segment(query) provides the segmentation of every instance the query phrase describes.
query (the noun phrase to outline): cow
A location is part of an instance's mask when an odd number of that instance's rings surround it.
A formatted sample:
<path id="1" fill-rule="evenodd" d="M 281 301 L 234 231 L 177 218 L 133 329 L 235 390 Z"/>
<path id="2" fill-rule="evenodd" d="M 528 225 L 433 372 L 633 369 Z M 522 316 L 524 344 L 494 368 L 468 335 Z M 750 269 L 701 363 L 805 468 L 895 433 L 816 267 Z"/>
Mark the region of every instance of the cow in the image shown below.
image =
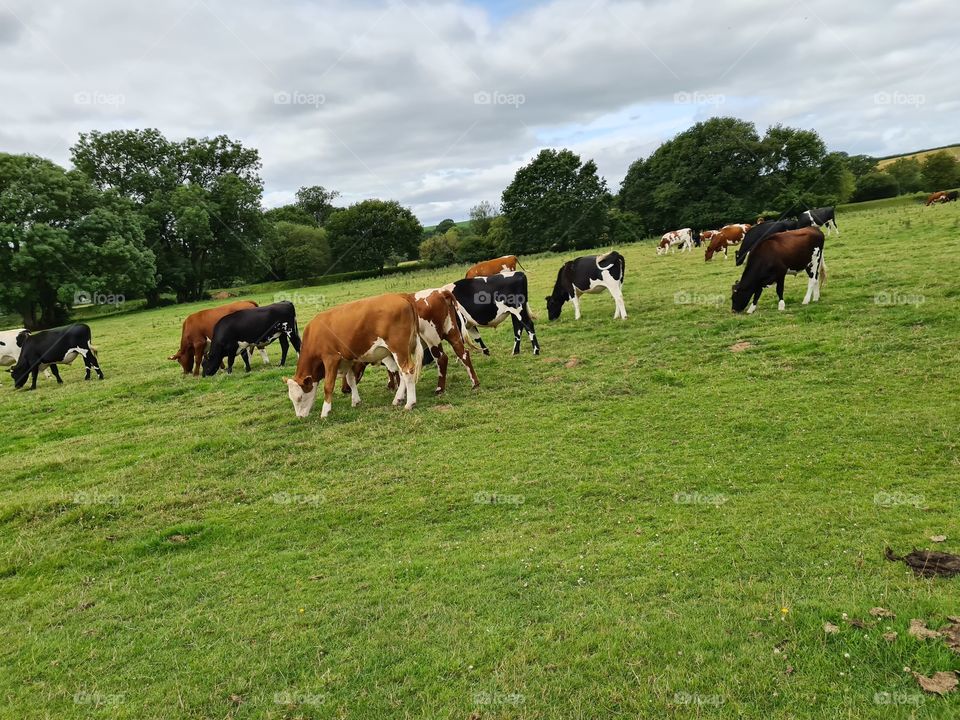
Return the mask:
<path id="1" fill-rule="evenodd" d="M 793 219 L 776 221 L 764 221 L 752 226 L 745 234 L 735 256 L 736 265 L 740 266 L 746 258 L 748 253 L 769 236 L 773 234 L 785 231 L 798 229 L 799 225 L 797 220 Z"/>
<path id="2" fill-rule="evenodd" d="M 238 350 L 247 372 L 251 370 L 248 353 L 251 347 L 266 345 L 279 338 L 281 349 L 281 368 L 285 364 L 290 343 L 299 354 L 301 346 L 301 341 L 297 328 L 294 305 L 287 300 L 265 306 L 238 310 L 223 317 L 215 324 L 209 351 L 203 362 L 203 376 L 213 376 L 220 369 L 223 359 L 227 360 L 226 373 L 231 373 Z"/>
<path id="3" fill-rule="evenodd" d="M 778 309 L 782 311 L 785 307 L 783 296 L 785 275 L 805 271 L 809 277 L 807 291 L 802 304 L 819 301 L 821 287 L 826 275 L 826 268 L 823 255 L 824 234 L 818 227 L 809 227 L 796 230 L 780 232 L 769 236 L 751 252 L 740 280 L 732 286 L 732 311 L 738 313 L 746 310 L 750 314 L 754 312 L 764 287 L 776 283 L 776 290 L 779 300 Z"/>
<path id="4" fill-rule="evenodd" d="M 727 247 L 739 244 L 743 239 L 751 227 L 751 224 L 732 224 L 727 225 L 716 231 L 706 231 L 710 233 L 708 244 L 705 253 L 705 261 L 710 261 L 714 255 L 721 250 L 723 251 L 723 259 L 727 258 Z M 707 236 L 705 231 L 702 235 Z"/>
<path id="5" fill-rule="evenodd" d="M 684 228 L 682 229 L 668 232 L 663 235 L 656 251 L 658 256 L 665 254 L 669 251 L 674 252 L 677 245 L 682 253 L 683 250 L 691 251 L 693 246 L 693 232 L 691 228 Z"/>
<path id="6" fill-rule="evenodd" d="M 466 321 L 460 311 L 455 298 L 449 291 L 437 288 L 420 291 L 409 296 L 413 301 L 418 317 L 418 331 L 424 350 L 423 364 L 426 365 L 435 360 L 438 368 L 438 382 L 435 393 L 442 394 L 445 390 L 448 359 L 442 348 L 442 341 L 446 340 L 452 346 L 457 357 L 465 366 L 470 377 L 473 389 L 479 388 L 479 381 L 467 348 Z M 355 363 L 353 369 L 357 384 L 361 379 L 367 363 Z M 389 389 L 398 388 L 399 378 L 396 373 L 390 373 Z M 345 394 L 352 392 L 345 377 L 340 390 Z"/>
<path id="7" fill-rule="evenodd" d="M 27 331 L 23 328 L 11 330 L 0 332 L 0 366 L 6 366 L 15 365 L 19 358 L 21 349 L 15 339 L 22 333 Z"/>
<path id="8" fill-rule="evenodd" d="M 491 354 L 478 332 L 477 327 L 496 327 L 509 315 L 513 323 L 514 337 L 513 355 L 519 354 L 522 332 L 526 329 L 536 356 L 541 352 L 529 310 L 527 277 L 521 272 L 507 272 L 485 277 L 464 279 L 445 285 L 442 289 L 452 292 L 467 323 L 469 337 L 478 344 L 485 355 Z"/>
<path id="9" fill-rule="evenodd" d="M 185 375 L 192 373 L 198 377 L 200 373 L 203 356 L 213 335 L 214 327 L 220 319 L 239 310 L 255 308 L 259 305 L 252 301 L 236 301 L 214 308 L 199 311 L 187 316 L 183 321 L 180 345 L 178 352 L 167 359 L 179 362 Z M 269 362 L 264 349 L 259 349 L 265 363 Z"/>
<path id="10" fill-rule="evenodd" d="M 86 368 L 85 381 L 91 378 L 91 369 L 95 370 L 100 380 L 105 379 L 97 359 L 97 350 L 91 343 L 91 330 L 86 324 L 75 324 L 70 326 L 33 333 L 25 330 L 18 334 L 15 341 L 20 351 L 19 357 L 11 372 L 15 388 L 19 389 L 26 383 L 28 376 L 32 377 L 30 390 L 35 390 L 40 369 L 49 368 L 58 384 L 63 383 L 58 370 L 58 364 L 70 364 L 78 355 L 82 357 Z"/>
<path id="11" fill-rule="evenodd" d="M 957 201 L 960 196 L 960 191 L 955 190 L 951 191 L 939 191 L 931 194 L 926 201 L 924 205 L 929 206 L 933 204 L 944 204 L 953 201 Z"/>
<path id="12" fill-rule="evenodd" d="M 512 272 L 516 270 L 518 263 L 518 258 L 514 255 L 507 255 L 495 259 L 479 262 L 466 271 L 465 279 L 471 279 L 477 277 L 484 277 L 500 273 L 506 271 Z"/>
<path id="13" fill-rule="evenodd" d="M 835 217 L 835 208 L 831 206 L 811 209 L 800 214 L 798 218 L 798 227 L 801 228 L 811 226 L 816 226 L 820 228 L 826 227 L 828 236 L 831 232 L 831 228 L 840 234 Z"/>
<path id="14" fill-rule="evenodd" d="M 351 390 L 353 407 L 358 406 L 360 400 L 353 368 L 355 363 L 369 363 L 384 362 L 388 371 L 400 373 L 400 382 L 393 403 L 398 405 L 405 400 L 405 409 L 410 410 L 416 405 L 416 386 L 422 363 L 423 353 L 419 337 L 419 321 L 414 302 L 409 294 L 387 294 L 344 304 L 318 314 L 305 327 L 302 350 L 298 358 L 295 377 L 283 379 L 298 418 L 309 416 L 316 399 L 317 385 L 323 379 L 324 395 L 321 418 L 329 416 L 338 373 L 343 374 Z"/>
<path id="15" fill-rule="evenodd" d="M 625 273 L 625 258 L 615 250 L 599 256 L 583 256 L 567 262 L 560 268 L 552 294 L 546 298 L 549 321 L 554 321 L 560 317 L 563 304 L 568 300 L 572 302 L 576 321 L 581 318 L 580 295 L 602 292 L 605 288 L 611 295 L 615 303 L 614 319 L 627 317 L 622 293 L 622 289 Z"/>

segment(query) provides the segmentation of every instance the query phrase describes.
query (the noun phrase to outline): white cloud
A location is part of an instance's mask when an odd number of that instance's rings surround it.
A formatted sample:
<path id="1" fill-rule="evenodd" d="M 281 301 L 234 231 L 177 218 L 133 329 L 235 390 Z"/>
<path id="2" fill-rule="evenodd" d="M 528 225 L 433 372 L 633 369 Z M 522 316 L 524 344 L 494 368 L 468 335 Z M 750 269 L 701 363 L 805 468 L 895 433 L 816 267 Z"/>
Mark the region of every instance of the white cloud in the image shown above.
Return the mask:
<path id="1" fill-rule="evenodd" d="M 951 75 L 960 51 L 955 35 L 960 8 L 953 0 L 836 3 L 825 0 L 713 2 L 693 1 L 551 0 L 510 14 L 455 0 L 370 0 L 353 3 L 184 0 L 139 4 L 111 0 L 82 3 L 5 1 L 0 17 L 0 150 L 42 154 L 65 164 L 79 131 L 155 126 L 171 137 L 226 133 L 261 150 L 268 205 L 289 201 L 298 186 L 317 183 L 340 190 L 346 202 L 374 196 L 395 198 L 411 206 L 424 222 L 462 216 L 479 200 L 496 201 L 515 170 L 544 146 L 565 146 L 594 158 L 614 191 L 630 162 L 693 122 L 717 114 L 737 115 L 764 127 L 776 122 L 818 129 L 832 148 L 881 154 L 957 142 L 954 118 L 959 96 Z"/>

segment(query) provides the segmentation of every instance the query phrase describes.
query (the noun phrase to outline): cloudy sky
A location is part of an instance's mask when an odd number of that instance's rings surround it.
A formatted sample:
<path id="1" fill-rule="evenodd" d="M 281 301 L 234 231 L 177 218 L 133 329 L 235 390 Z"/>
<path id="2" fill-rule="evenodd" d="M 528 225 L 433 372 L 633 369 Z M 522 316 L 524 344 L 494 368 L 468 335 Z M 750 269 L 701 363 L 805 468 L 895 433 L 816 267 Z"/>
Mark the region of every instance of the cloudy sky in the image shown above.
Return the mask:
<path id="1" fill-rule="evenodd" d="M 428 224 L 449 216 L 460 220 L 478 200 L 496 201 L 516 170 L 543 147 L 567 147 L 594 159 L 614 190 L 631 162 L 692 123 L 718 114 L 754 120 L 761 130 L 775 122 L 818 130 L 832 149 L 879 155 L 959 142 L 960 84 L 955 70 L 960 60 L 960 4 L 955 0 L 735 0 L 543 0 L 355 0 L 350 3 L 300 0 L 155 0 L 149 4 L 123 0 L 0 0 L 0 151 L 41 154 L 65 165 L 78 132 L 155 126 L 172 138 L 225 133 L 261 150 L 266 206 L 287 203 L 300 185 L 320 184 L 341 191 L 344 203 L 370 197 L 397 198 Z"/>

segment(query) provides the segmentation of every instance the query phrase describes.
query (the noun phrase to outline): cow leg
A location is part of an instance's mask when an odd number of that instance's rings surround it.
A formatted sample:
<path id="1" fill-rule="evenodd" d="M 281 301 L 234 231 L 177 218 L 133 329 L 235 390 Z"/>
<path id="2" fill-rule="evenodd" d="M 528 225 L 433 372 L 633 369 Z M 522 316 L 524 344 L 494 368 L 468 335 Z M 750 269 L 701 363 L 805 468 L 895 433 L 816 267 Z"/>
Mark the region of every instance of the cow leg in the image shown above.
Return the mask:
<path id="1" fill-rule="evenodd" d="M 440 394 L 445 391 L 445 386 L 448 363 L 448 359 L 441 346 L 437 345 L 429 348 L 431 354 L 437 363 L 438 373 L 438 382 L 435 393 Z"/>
<path id="2" fill-rule="evenodd" d="M 479 386 L 479 381 L 476 373 L 473 367 L 470 355 L 463 342 L 461 334 L 453 328 L 447 335 L 445 339 L 453 348 L 455 353 L 458 358 L 466 368 L 470 377 L 473 390 Z"/>
<path id="3" fill-rule="evenodd" d="M 406 397 L 407 388 L 401 376 L 398 383 L 394 399 L 392 403 L 395 406 L 403 402 Z M 398 363 L 393 355 L 388 355 L 381 361 L 391 375 L 394 373 L 400 374 L 400 368 Z"/>
<path id="4" fill-rule="evenodd" d="M 534 324 L 530 315 L 528 306 L 525 302 L 521 310 L 519 319 L 526 331 L 531 342 L 534 355 L 540 355 L 540 347 L 535 332 Z"/>
<path id="5" fill-rule="evenodd" d="M 86 351 L 82 353 L 83 358 L 86 368 L 86 379 L 89 379 L 90 369 L 92 368 L 97 374 L 99 380 L 103 380 L 104 376 L 96 356 L 92 350 L 88 347 Z"/>
<path id="6" fill-rule="evenodd" d="M 778 305 L 778 310 L 782 312 L 785 308 L 784 293 L 785 276 L 781 276 L 777 281 L 776 286 L 776 292 L 778 296 L 779 300 Z"/>
<path id="7" fill-rule="evenodd" d="M 813 296 L 815 285 L 816 287 L 820 260 L 820 252 L 819 248 L 814 248 L 811 261 L 807 268 L 808 280 L 808 285 L 806 294 L 802 303 L 804 305 L 809 304 Z"/>
<path id="8" fill-rule="evenodd" d="M 760 297 L 762 293 L 763 288 L 761 286 L 754 294 L 753 299 L 750 306 L 747 311 L 748 314 L 752 314 L 757 308 Z"/>
<path id="9" fill-rule="evenodd" d="M 570 298 L 574 308 L 575 316 L 575 320 L 581 319 L 580 294 L 578 290 L 574 288 L 574 295 Z"/>
<path id="10" fill-rule="evenodd" d="M 260 355 L 264 365 L 270 365 L 270 361 L 269 356 L 265 348 L 260 346 L 255 346 Z"/>
<path id="11" fill-rule="evenodd" d="M 483 341 L 481 335 L 476 327 L 471 327 L 467 329 L 472 340 L 478 344 L 482 351 L 484 355 L 490 355 L 490 351 Z"/>
<path id="12" fill-rule="evenodd" d="M 614 281 L 607 286 L 608 290 L 613 298 L 615 303 L 615 308 L 614 319 L 626 319 L 627 316 L 621 286 L 618 282 Z"/>
<path id="13" fill-rule="evenodd" d="M 340 357 L 337 356 L 324 359 L 324 400 L 321 412 L 321 418 L 324 419 L 328 416 L 332 408 L 332 400 L 339 367 Z"/>
<path id="14" fill-rule="evenodd" d="M 31 373 L 31 385 L 30 390 L 35 390 L 37 386 L 37 380 L 39 373 L 39 365 L 37 365 L 32 368 Z"/>
<path id="15" fill-rule="evenodd" d="M 199 376 L 201 369 L 202 362 L 206 349 L 206 342 L 202 343 L 198 343 L 193 346 L 188 363 L 188 369 L 184 372 L 189 375 L 191 371 L 195 377 Z"/>
<path id="16" fill-rule="evenodd" d="M 517 314 L 511 314 L 511 318 L 514 332 L 514 340 L 513 355 L 516 355 L 520 353 L 521 341 L 523 328 L 523 324 Z"/>
<path id="17" fill-rule="evenodd" d="M 351 395 L 352 407 L 357 407 L 361 401 L 357 386 L 357 380 L 352 365 L 344 375 L 344 382 L 349 386 L 349 390 Z"/>
<path id="18" fill-rule="evenodd" d="M 358 362 L 357 363 L 353 363 L 351 368 L 354 376 L 354 380 L 355 384 L 359 383 L 367 364 Z M 345 375 L 341 384 L 341 394 L 352 394 L 352 390 L 347 380 Z"/>
<path id="19" fill-rule="evenodd" d="M 53 376 L 56 380 L 58 384 L 64 384 L 59 373 L 58 368 L 56 364 L 51 364 L 48 369 Z M 87 368 L 86 375 L 85 379 L 89 380 L 90 376 L 89 368 Z"/>
<path id="20" fill-rule="evenodd" d="M 286 361 L 289 349 L 289 342 L 288 338 L 286 334 L 281 334 L 278 339 L 280 344 L 281 350 L 281 356 L 280 365 L 281 367 L 285 366 Z"/>
<path id="21" fill-rule="evenodd" d="M 825 265 L 823 259 L 823 253 L 821 249 L 818 263 L 814 272 L 814 281 L 815 279 L 814 291 L 812 300 L 817 303 L 820 298 L 820 293 L 822 281 L 822 275 Z"/>
<path id="22" fill-rule="evenodd" d="M 232 352 L 228 354 L 226 372 L 228 374 L 232 374 L 233 368 L 234 363 L 236 358 L 236 352 Z M 245 351 L 241 351 L 241 358 L 248 364 L 246 356 Z"/>

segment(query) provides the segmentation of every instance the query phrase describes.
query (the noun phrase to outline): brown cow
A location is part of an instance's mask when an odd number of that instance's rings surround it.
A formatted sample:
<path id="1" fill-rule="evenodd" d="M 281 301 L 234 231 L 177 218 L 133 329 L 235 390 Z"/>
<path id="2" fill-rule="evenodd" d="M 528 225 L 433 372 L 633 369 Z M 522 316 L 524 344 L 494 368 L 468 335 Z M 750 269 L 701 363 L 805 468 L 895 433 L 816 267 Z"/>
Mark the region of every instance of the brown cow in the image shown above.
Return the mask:
<path id="1" fill-rule="evenodd" d="M 217 307 L 196 312 L 186 317 L 183 323 L 180 347 L 177 353 L 167 359 L 179 361 L 185 375 L 192 372 L 195 376 L 199 376 L 203 357 L 210 338 L 212 338 L 215 325 L 220 319 L 237 311 L 258 307 L 257 303 L 250 301 L 237 301 Z"/>
<path id="2" fill-rule="evenodd" d="M 465 345 L 471 343 L 466 334 L 466 323 L 458 311 L 456 301 L 451 292 L 441 289 L 428 289 L 409 295 L 414 301 L 419 320 L 418 332 L 422 342 L 438 365 L 438 383 L 435 391 L 438 395 L 445 391 L 446 375 L 449 360 L 441 347 L 444 339 L 452 346 L 457 357 L 465 366 L 470 377 L 473 389 L 479 388 L 479 381 L 471 360 L 469 351 Z M 367 363 L 355 363 L 353 369 L 357 384 L 362 377 Z M 395 373 L 389 373 L 388 387 L 393 390 L 399 385 L 399 376 Z M 340 390 L 345 394 L 353 392 L 344 377 Z"/>
<path id="3" fill-rule="evenodd" d="M 715 231 L 706 231 L 701 233 L 704 243 L 708 243 L 705 253 L 705 261 L 710 261 L 714 254 L 722 250 L 724 259 L 727 259 L 727 251 L 728 247 L 738 244 L 742 241 L 746 233 L 752 226 L 749 224 L 732 224 L 725 226 L 719 230 Z"/>
<path id="4" fill-rule="evenodd" d="M 518 263 L 518 258 L 514 255 L 509 255 L 494 259 L 477 263 L 468 270 L 464 278 L 468 279 L 479 277 L 486 277 L 508 271 L 516 271 Z"/>
<path id="5" fill-rule="evenodd" d="M 936 203 L 942 203 L 946 202 L 947 197 L 947 193 L 944 191 L 939 191 L 930 194 L 925 201 L 925 205 L 929 206 Z"/>
<path id="6" fill-rule="evenodd" d="M 423 355 L 418 333 L 419 321 L 412 296 L 399 294 L 386 294 L 341 305 L 316 315 L 305 328 L 295 376 L 284 380 L 297 417 L 304 418 L 308 416 L 316 400 L 318 381 L 323 380 L 324 400 L 320 417 L 325 418 L 330 414 L 337 373 L 344 374 L 352 393 L 352 403 L 355 408 L 360 402 L 353 367 L 355 362 L 372 363 L 383 361 L 389 371 L 400 372 L 401 380 L 393 404 L 397 405 L 406 398 L 405 410 L 412 409 L 416 403 L 416 383 L 420 373 Z"/>

